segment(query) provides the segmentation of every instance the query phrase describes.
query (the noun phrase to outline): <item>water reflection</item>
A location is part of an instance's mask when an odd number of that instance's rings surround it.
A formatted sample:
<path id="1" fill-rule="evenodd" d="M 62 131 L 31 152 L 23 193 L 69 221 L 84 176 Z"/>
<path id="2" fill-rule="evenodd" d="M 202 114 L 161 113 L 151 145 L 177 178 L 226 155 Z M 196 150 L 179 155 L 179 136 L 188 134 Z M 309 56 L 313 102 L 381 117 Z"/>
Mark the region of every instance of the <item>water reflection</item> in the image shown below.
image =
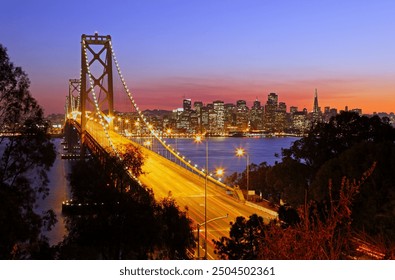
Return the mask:
<path id="1" fill-rule="evenodd" d="M 63 148 L 61 144 L 62 139 L 56 138 L 52 140 L 55 145 L 57 153 L 57 157 L 52 167 L 48 173 L 49 182 L 48 186 L 50 190 L 49 196 L 44 199 L 45 200 L 38 201 L 38 205 L 37 212 L 39 213 L 46 210 L 51 209 L 55 212 L 58 221 L 54 227 L 50 232 L 46 232 L 45 234 L 49 239 L 51 245 L 54 245 L 61 241 L 67 232 L 65 226 L 65 220 L 62 214 L 62 201 L 66 200 L 70 198 L 70 190 L 67 178 L 67 176 L 70 172 L 71 168 L 71 162 L 67 160 L 61 160 L 61 153 L 63 153 Z"/>

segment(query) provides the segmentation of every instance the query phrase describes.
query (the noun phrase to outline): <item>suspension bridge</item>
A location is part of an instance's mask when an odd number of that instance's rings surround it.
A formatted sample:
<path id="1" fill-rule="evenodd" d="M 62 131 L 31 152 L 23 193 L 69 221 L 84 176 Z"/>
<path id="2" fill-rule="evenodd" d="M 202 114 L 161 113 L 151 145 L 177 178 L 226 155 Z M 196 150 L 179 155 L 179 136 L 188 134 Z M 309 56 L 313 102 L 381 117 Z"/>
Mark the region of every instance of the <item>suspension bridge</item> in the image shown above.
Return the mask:
<path id="1" fill-rule="evenodd" d="M 81 35 L 81 66 L 80 79 L 69 79 L 69 93 L 66 99 L 66 129 L 78 132 L 78 137 L 67 137 L 69 153 L 73 153 L 74 147 L 80 146 L 80 157 L 84 158 L 87 149 L 98 157 L 113 154 L 122 162 L 122 149 L 127 145 L 133 145 L 139 147 L 144 155 L 143 174 L 137 177 L 130 171 L 124 171 L 142 186 L 152 189 L 157 200 L 169 196 L 174 198 L 181 209 L 187 208 L 189 216 L 195 223 L 198 247 L 195 254 L 196 258 L 216 259 L 212 239 L 218 240 L 222 236 L 229 236 L 230 222 L 235 220 L 236 216 L 243 216 L 247 218 L 254 213 L 261 215 L 266 221 L 275 218 L 277 214 L 273 211 L 246 201 L 240 189 L 228 186 L 212 176 L 208 169 L 208 164 L 203 168 L 192 162 L 165 141 L 171 132 L 158 130 L 143 113 L 139 107 L 123 76 L 112 45 L 111 36 L 103 36 L 96 33 L 92 35 Z M 126 118 L 116 115 L 114 105 L 114 89 L 113 64 L 122 85 L 122 94 L 127 97 L 130 108 Z"/>

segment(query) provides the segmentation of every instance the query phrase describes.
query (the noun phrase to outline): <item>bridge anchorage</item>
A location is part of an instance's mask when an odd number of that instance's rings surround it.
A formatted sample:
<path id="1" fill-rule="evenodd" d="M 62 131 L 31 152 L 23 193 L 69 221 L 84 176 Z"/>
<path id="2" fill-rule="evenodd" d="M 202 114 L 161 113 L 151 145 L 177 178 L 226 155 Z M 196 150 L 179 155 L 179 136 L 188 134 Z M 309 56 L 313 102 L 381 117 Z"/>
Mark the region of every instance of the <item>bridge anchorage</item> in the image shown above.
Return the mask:
<path id="1" fill-rule="evenodd" d="M 80 79 L 69 83 L 69 94 L 66 109 L 66 127 L 72 135 L 69 145 L 75 144 L 79 138 L 74 136 L 79 134 L 81 147 L 81 159 L 85 156 L 86 148 L 95 156 L 104 160 L 110 154 L 116 156 L 119 162 L 123 162 L 124 146 L 133 145 L 140 148 L 145 158 L 143 169 L 144 174 L 137 178 L 130 171 L 126 170 L 127 175 L 140 184 L 152 189 L 156 198 L 166 198 L 170 192 L 180 207 L 188 207 L 190 216 L 196 225 L 214 219 L 213 223 L 207 224 L 207 229 L 198 233 L 204 233 L 206 243 L 214 238 L 229 235 L 229 221 L 215 219 L 229 213 L 229 219 L 235 220 L 238 215 L 247 217 L 258 212 L 267 219 L 275 218 L 278 214 L 268 209 L 256 207 L 245 201 L 242 192 L 238 189 L 226 185 L 209 175 L 209 170 L 201 169 L 166 142 L 167 133 L 156 129 L 139 108 L 123 76 L 112 45 L 111 36 L 102 36 L 97 34 L 91 35 L 81 35 L 81 68 Z M 123 88 L 122 92 L 130 102 L 130 108 L 126 118 L 122 120 L 121 115 L 115 115 L 114 105 L 113 78 L 113 63 Z M 209 256 L 214 251 L 211 244 L 204 256 Z M 203 220 L 202 204 L 207 212 Z M 79 90 L 79 97 L 72 95 Z M 204 181 L 207 180 L 207 194 Z"/>

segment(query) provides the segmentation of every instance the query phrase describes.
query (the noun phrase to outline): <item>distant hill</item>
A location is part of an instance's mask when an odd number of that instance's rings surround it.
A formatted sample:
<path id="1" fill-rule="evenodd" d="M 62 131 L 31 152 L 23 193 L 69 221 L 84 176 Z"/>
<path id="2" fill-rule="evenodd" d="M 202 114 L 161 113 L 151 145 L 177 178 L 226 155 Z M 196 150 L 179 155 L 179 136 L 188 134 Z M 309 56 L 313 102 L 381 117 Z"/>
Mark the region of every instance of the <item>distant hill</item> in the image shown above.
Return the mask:
<path id="1" fill-rule="evenodd" d="M 172 113 L 172 111 L 167 110 L 155 109 L 153 110 L 145 110 L 144 109 L 143 114 L 148 116 L 149 115 L 159 116 L 161 117 L 166 116 Z"/>

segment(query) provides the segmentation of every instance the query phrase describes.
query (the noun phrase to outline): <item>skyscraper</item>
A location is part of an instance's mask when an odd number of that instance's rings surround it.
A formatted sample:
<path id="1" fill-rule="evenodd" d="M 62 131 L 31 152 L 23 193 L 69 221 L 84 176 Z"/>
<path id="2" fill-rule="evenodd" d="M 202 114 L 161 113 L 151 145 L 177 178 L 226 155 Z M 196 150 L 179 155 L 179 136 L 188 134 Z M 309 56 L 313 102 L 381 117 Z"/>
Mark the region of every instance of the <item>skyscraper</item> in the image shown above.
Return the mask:
<path id="1" fill-rule="evenodd" d="M 277 107 L 278 101 L 278 95 L 275 93 L 271 93 L 268 95 L 268 99 L 267 104 L 274 105 L 276 107 Z"/>
<path id="2" fill-rule="evenodd" d="M 319 111 L 318 100 L 317 89 L 315 89 L 315 96 L 314 100 L 313 113 L 318 113 Z"/>
<path id="3" fill-rule="evenodd" d="M 225 112 L 224 102 L 219 100 L 213 102 L 214 110 L 216 116 L 216 120 L 214 124 L 215 129 L 216 127 L 217 133 L 223 133 L 224 131 Z"/>
<path id="4" fill-rule="evenodd" d="M 250 124 L 250 129 L 255 130 L 262 130 L 263 128 L 263 106 L 262 108 L 261 103 L 257 98 L 253 103 L 253 105 L 250 111 L 250 118 L 249 116 Z"/>
<path id="5" fill-rule="evenodd" d="M 246 104 L 246 101 L 244 100 L 237 100 L 236 105 L 236 126 L 237 126 L 239 130 L 246 130 L 248 126 L 248 118 L 249 110 Z"/>
<path id="6" fill-rule="evenodd" d="M 317 89 L 315 89 L 314 106 L 313 104 L 312 121 L 315 122 L 320 122 L 321 120 L 321 111 L 319 106 L 318 105 L 318 98 Z"/>
<path id="7" fill-rule="evenodd" d="M 274 131 L 275 125 L 275 113 L 277 109 L 278 105 L 278 95 L 275 93 L 271 93 L 268 95 L 268 99 L 265 106 L 264 121 L 264 127 L 266 130 L 271 132 Z"/>
<path id="8" fill-rule="evenodd" d="M 184 99 L 183 102 L 183 110 L 186 111 L 190 111 L 192 106 L 191 105 L 191 99 Z"/>

